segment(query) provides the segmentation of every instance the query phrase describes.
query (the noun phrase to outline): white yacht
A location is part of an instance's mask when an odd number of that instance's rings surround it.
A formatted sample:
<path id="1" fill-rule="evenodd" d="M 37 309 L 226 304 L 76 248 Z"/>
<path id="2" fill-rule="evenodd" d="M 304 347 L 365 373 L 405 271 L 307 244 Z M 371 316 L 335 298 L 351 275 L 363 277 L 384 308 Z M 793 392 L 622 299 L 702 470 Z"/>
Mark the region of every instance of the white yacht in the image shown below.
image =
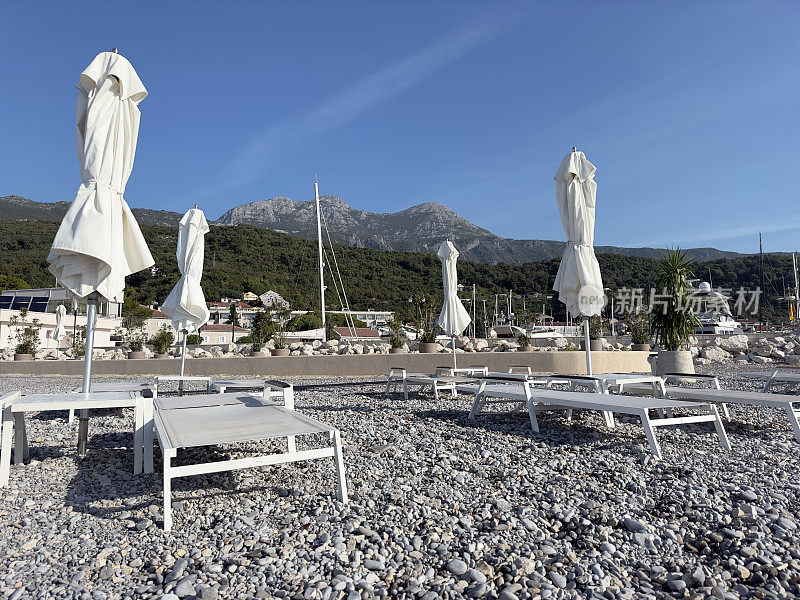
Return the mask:
<path id="1" fill-rule="evenodd" d="M 701 282 L 697 289 L 691 289 L 691 300 L 698 303 L 696 316 L 699 322 L 695 333 L 702 334 L 737 334 L 743 332 L 742 325 L 734 319 L 728 303 L 728 299 L 721 293 L 713 290 L 709 282 Z"/>

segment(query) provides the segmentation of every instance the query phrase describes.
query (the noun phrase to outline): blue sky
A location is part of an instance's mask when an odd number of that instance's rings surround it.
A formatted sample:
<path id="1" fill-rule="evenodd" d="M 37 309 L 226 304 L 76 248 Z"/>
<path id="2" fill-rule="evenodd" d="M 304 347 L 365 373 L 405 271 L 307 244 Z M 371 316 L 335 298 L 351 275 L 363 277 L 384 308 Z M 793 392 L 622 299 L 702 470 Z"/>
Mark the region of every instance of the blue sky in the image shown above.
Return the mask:
<path id="1" fill-rule="evenodd" d="M 758 251 L 758 232 L 763 231 L 765 250 L 797 250 L 800 227 L 800 158 L 800 2 L 552 2 L 308 2 L 4 3 L 0 11 L 0 140 L 0 195 L 17 194 L 41 201 L 71 200 L 79 181 L 74 132 L 75 81 L 97 52 L 116 47 L 131 61 L 151 94 L 144 102 L 136 164 L 125 196 L 131 206 L 183 211 L 197 202 L 211 219 L 235 205 L 283 194 L 297 200 L 312 198 L 314 174 L 319 173 L 321 192 L 338 195 L 357 209 L 388 213 L 427 201 L 441 202 L 475 223 L 508 238 L 563 239 L 551 180 L 563 155 L 575 144 L 598 166 L 597 244 L 710 246 L 747 252 Z"/>

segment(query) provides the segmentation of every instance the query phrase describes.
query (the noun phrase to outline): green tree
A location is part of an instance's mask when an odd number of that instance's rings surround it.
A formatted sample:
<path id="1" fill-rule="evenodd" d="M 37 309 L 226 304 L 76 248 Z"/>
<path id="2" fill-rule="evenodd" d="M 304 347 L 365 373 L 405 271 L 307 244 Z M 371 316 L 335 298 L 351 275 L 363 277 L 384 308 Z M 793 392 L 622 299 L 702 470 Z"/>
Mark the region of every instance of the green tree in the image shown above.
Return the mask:
<path id="1" fill-rule="evenodd" d="M 138 329 L 142 328 L 146 319 L 152 317 L 153 313 L 152 309 L 142 305 L 127 294 L 126 293 L 123 304 L 122 309 L 123 324 L 126 329 Z"/>
<path id="2" fill-rule="evenodd" d="M 241 326 L 236 306 L 236 303 L 231 302 L 229 309 L 229 318 L 228 322 L 233 325 L 239 327 Z"/>

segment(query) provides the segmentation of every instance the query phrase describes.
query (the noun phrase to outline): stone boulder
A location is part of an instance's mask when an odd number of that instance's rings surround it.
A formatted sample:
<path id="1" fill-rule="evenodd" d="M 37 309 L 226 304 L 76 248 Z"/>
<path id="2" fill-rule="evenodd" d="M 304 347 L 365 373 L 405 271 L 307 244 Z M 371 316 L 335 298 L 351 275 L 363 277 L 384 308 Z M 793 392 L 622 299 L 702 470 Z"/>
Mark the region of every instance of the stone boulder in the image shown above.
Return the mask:
<path id="1" fill-rule="evenodd" d="M 772 358 L 762 356 L 758 354 L 749 354 L 748 357 L 751 361 L 757 364 L 769 364 L 773 362 Z"/>
<path id="2" fill-rule="evenodd" d="M 715 362 L 727 362 L 732 360 L 732 355 L 724 350 L 720 347 L 711 345 L 704 348 L 700 351 L 700 357 Z"/>
<path id="3" fill-rule="evenodd" d="M 773 347 L 768 344 L 760 344 L 750 349 L 752 350 L 747 354 L 753 355 L 754 354 L 763 357 L 770 357 L 772 353 Z"/>
<path id="4" fill-rule="evenodd" d="M 717 338 L 719 341 L 718 346 L 723 350 L 732 354 L 738 355 L 747 352 L 749 348 L 749 341 L 747 335 L 743 334 L 738 335 L 734 335 L 727 338 Z"/>

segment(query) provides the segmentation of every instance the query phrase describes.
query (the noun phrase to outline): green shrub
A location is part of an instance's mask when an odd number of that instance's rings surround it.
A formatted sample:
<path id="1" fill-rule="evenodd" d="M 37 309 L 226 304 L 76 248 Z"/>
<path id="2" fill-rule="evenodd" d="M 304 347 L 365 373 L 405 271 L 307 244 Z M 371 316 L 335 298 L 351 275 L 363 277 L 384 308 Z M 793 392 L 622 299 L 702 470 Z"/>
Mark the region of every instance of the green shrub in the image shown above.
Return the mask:
<path id="1" fill-rule="evenodd" d="M 153 336 L 150 341 L 153 346 L 156 353 L 161 354 L 166 354 L 174 343 L 175 339 L 174 334 L 166 326 L 162 326 L 161 330 L 157 334 Z"/>
<path id="2" fill-rule="evenodd" d="M 517 339 L 518 343 L 520 347 L 528 347 L 532 344 L 530 344 L 530 340 L 527 335 L 523 334 L 521 334 Z"/>
<path id="3" fill-rule="evenodd" d="M 638 311 L 638 312 L 631 314 L 628 320 L 631 337 L 631 342 L 634 344 L 649 344 L 651 341 L 652 333 L 650 320 L 650 316 L 643 311 Z"/>
<path id="4" fill-rule="evenodd" d="M 601 334 L 602 330 L 602 321 L 599 315 L 595 315 L 589 319 L 589 336 L 590 340 L 596 340 L 600 339 Z"/>
<path id="5" fill-rule="evenodd" d="M 200 335 L 195 333 L 196 334 L 189 334 L 187 338 L 187 345 L 199 345 L 202 343 L 202 339 Z"/>
<path id="6" fill-rule="evenodd" d="M 28 323 L 27 316 L 28 312 L 27 309 L 21 309 L 19 317 L 15 315 L 9 318 L 9 323 L 14 332 L 8 336 L 9 341 L 15 345 L 15 352 L 18 354 L 28 354 L 35 355 L 40 343 L 39 336 L 40 321 L 34 318 Z"/>

